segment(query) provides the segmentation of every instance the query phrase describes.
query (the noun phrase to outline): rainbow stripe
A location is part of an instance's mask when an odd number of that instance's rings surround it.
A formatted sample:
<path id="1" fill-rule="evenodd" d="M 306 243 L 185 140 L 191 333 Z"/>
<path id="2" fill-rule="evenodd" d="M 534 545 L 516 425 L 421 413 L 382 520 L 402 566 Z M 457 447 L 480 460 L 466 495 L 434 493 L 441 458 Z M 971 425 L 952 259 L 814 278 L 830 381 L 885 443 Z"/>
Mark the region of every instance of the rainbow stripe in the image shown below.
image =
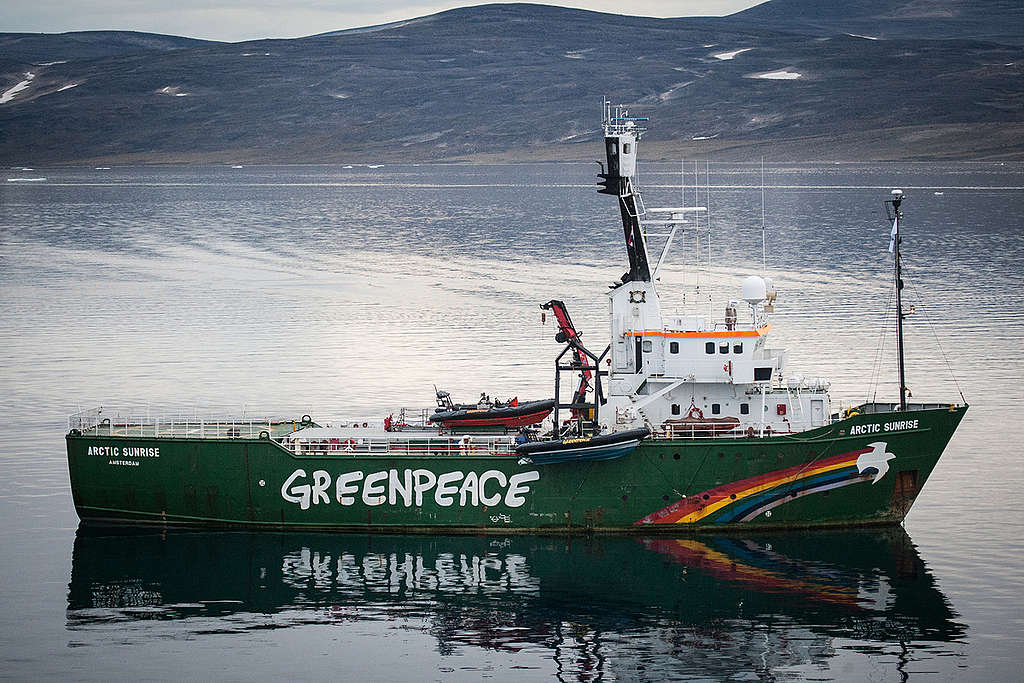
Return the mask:
<path id="1" fill-rule="evenodd" d="M 759 551 L 748 541 L 728 544 L 730 549 L 725 553 L 695 539 L 646 539 L 641 542 L 647 549 L 667 555 L 687 567 L 695 569 L 722 581 L 730 582 L 760 593 L 792 596 L 799 595 L 808 600 L 854 608 L 860 606 L 856 577 L 848 576 L 832 567 L 822 567 L 816 564 L 799 562 L 767 551 Z"/>
<path id="2" fill-rule="evenodd" d="M 767 473 L 727 484 L 686 497 L 637 521 L 634 525 L 657 524 L 690 524 L 701 522 L 719 524 L 750 521 L 765 512 L 796 498 L 873 479 L 874 475 L 858 473 L 857 460 L 860 455 L 872 451 L 870 447 L 838 455 Z"/>

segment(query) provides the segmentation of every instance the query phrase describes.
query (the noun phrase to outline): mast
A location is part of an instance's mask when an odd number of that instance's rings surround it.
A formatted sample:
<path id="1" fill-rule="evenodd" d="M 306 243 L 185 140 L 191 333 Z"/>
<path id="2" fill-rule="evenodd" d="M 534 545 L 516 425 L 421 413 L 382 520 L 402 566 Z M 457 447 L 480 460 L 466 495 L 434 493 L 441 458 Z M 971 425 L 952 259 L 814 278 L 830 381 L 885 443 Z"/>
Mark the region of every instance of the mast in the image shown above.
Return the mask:
<path id="1" fill-rule="evenodd" d="M 895 189 L 891 191 L 892 199 L 886 203 L 892 205 L 892 215 L 893 223 L 889 250 L 893 253 L 894 265 L 894 279 L 896 295 L 897 321 L 897 344 L 899 379 L 900 397 L 900 410 L 905 412 L 907 408 L 906 397 L 903 322 L 905 316 L 902 307 L 902 295 L 903 283 L 901 273 L 901 262 L 899 224 L 902 217 L 901 204 L 903 197 L 903 190 Z"/>
<path id="2" fill-rule="evenodd" d="M 648 117 L 631 117 L 622 105 L 613 106 L 606 99 L 603 104 L 603 125 L 606 147 L 607 173 L 602 163 L 602 172 L 598 174 L 600 179 L 598 192 L 618 197 L 630 270 L 623 278 L 623 282 L 633 281 L 650 282 L 652 278 L 645 240 L 640 224 L 638 194 L 632 183 L 636 172 L 636 144 L 644 130 L 638 123 L 648 121 Z"/>

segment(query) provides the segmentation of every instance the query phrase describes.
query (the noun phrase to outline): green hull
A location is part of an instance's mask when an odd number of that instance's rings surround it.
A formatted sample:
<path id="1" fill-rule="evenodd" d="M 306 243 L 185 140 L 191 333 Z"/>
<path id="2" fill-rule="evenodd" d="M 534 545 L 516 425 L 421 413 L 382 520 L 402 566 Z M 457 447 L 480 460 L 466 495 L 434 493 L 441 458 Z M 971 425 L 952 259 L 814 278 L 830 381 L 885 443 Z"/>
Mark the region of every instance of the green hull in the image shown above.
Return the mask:
<path id="1" fill-rule="evenodd" d="M 120 437 L 71 432 L 67 439 L 72 491 L 78 514 L 84 522 L 381 531 L 541 532 L 546 531 L 628 531 L 684 533 L 691 529 L 793 528 L 897 523 L 903 520 L 968 408 L 959 406 L 857 415 L 808 432 L 764 438 L 681 439 L 646 441 L 630 454 L 616 460 L 539 466 L 519 464 L 516 456 L 351 455 L 297 456 L 270 439 Z"/>

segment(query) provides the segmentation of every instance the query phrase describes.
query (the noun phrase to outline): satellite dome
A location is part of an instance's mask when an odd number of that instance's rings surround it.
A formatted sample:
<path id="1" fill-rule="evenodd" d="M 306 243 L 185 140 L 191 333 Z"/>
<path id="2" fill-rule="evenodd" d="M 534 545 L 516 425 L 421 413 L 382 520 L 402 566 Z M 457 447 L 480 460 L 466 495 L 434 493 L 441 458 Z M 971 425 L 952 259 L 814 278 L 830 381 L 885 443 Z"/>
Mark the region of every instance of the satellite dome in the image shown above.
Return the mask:
<path id="1" fill-rule="evenodd" d="M 761 277 L 754 275 L 744 279 L 741 289 L 741 298 L 751 305 L 755 305 L 765 300 L 767 291 L 766 281 Z"/>

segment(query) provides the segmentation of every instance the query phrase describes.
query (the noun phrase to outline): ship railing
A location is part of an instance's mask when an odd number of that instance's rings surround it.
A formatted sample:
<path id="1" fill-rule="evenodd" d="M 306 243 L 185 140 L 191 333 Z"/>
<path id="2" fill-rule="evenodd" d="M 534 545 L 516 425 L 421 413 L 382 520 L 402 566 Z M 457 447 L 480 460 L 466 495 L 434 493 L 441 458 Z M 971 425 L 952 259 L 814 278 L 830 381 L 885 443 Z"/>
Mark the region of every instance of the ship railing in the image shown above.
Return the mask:
<path id="1" fill-rule="evenodd" d="M 429 420 L 429 416 L 433 414 L 435 408 L 413 407 L 403 407 L 393 414 L 393 424 L 397 427 L 404 427 L 425 428 L 435 426 Z"/>
<path id="2" fill-rule="evenodd" d="M 310 439 L 286 438 L 280 441 L 283 446 L 297 456 L 333 456 L 338 457 L 371 455 L 394 456 L 420 456 L 447 457 L 466 456 L 470 457 L 509 456 L 515 454 L 515 443 L 510 437 L 461 436 L 435 436 L 404 439 L 369 437 Z"/>
<path id="3" fill-rule="evenodd" d="M 727 430 L 723 429 L 714 423 L 708 423 L 704 425 L 695 423 L 687 425 L 667 425 L 662 429 L 652 431 L 651 438 L 656 440 L 667 439 L 706 439 L 710 440 L 723 439 L 733 439 L 767 437 L 785 433 L 773 430 L 769 425 L 747 425 Z"/>
<path id="4" fill-rule="evenodd" d="M 861 414 L 865 415 L 901 412 L 899 402 L 869 402 L 860 404 L 855 404 L 848 407 L 840 406 L 840 410 L 829 417 L 829 423 L 837 423 L 856 415 Z M 932 410 L 949 410 L 958 404 L 948 403 L 907 403 L 905 412 L 910 412 Z"/>
<path id="5" fill-rule="evenodd" d="M 887 402 L 870 402 L 851 407 L 852 410 L 865 414 L 870 414 L 894 412 L 900 412 L 900 402 L 885 403 Z M 928 410 L 947 409 L 956 404 L 946 403 L 908 403 L 906 405 L 906 412 Z"/>
<path id="6" fill-rule="evenodd" d="M 78 412 L 68 417 L 68 428 L 90 436 L 174 438 L 259 438 L 265 434 L 275 438 L 294 431 L 303 425 L 301 421 L 267 416 L 250 417 L 184 414 L 154 414 L 96 408 Z"/>

